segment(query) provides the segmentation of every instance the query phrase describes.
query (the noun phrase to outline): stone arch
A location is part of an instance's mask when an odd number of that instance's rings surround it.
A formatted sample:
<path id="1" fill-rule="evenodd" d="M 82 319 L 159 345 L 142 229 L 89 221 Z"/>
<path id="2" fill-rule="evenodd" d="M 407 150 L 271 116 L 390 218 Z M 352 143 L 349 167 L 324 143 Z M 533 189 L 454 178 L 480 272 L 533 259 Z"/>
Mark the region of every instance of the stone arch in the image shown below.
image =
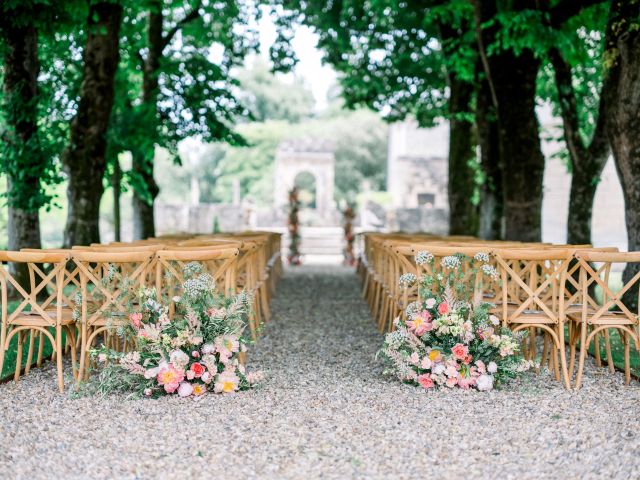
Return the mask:
<path id="1" fill-rule="evenodd" d="M 332 144 L 326 140 L 306 138 L 281 142 L 276 153 L 274 176 L 274 201 L 276 209 L 283 210 L 288 203 L 288 192 L 294 187 L 296 178 L 300 173 L 307 172 L 315 177 L 316 199 L 315 209 L 318 217 L 324 222 L 328 224 L 334 221 L 335 214 L 334 199 L 335 159 Z"/>
<path id="2" fill-rule="evenodd" d="M 298 173 L 294 179 L 294 185 L 296 185 L 300 191 L 299 197 L 303 205 L 303 207 L 315 209 L 317 208 L 317 181 L 315 175 L 311 172 L 305 170 Z M 309 196 L 309 199 L 304 197 Z"/>

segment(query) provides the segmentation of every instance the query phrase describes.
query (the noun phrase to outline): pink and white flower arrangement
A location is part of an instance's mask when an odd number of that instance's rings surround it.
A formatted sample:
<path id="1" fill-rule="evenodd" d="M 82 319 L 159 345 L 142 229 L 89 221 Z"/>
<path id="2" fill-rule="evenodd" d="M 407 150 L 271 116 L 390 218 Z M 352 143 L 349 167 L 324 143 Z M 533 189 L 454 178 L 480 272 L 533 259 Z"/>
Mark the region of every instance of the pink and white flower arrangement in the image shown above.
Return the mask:
<path id="1" fill-rule="evenodd" d="M 263 378 L 259 372 L 248 373 L 239 360 L 239 353 L 246 351 L 246 339 L 243 335 L 250 310 L 251 299 L 243 293 L 233 297 L 224 296 L 216 290 L 214 281 L 199 264 L 191 263 L 184 267 L 185 278 L 180 294 L 172 297 L 176 310 L 170 318 L 169 311 L 170 300 L 158 297 L 154 289 L 143 289 L 138 294 L 138 298 L 129 302 L 132 310 L 129 316 L 130 324 L 117 332 L 135 346 L 133 351 L 126 353 L 113 350 L 103 346 L 91 352 L 103 365 L 97 376 L 92 376 L 86 385 L 88 391 L 96 390 L 102 393 L 117 391 L 130 392 L 133 396 L 156 397 L 163 395 L 177 395 L 184 398 L 201 396 L 208 392 L 228 394 L 251 388 Z"/>
<path id="2" fill-rule="evenodd" d="M 393 374 L 402 381 L 429 389 L 443 387 L 447 388 L 474 389 L 481 391 L 492 390 L 494 386 L 527 370 L 533 364 L 524 360 L 518 355 L 523 333 L 514 335 L 509 329 L 501 327 L 499 318 L 491 313 L 493 305 L 474 300 L 474 287 L 475 273 L 485 276 L 485 267 L 490 258 L 486 253 L 470 258 L 460 254 L 444 258 L 437 266 L 433 255 L 427 252 L 419 252 L 415 259 L 420 265 L 431 262 L 433 274 L 417 279 L 420 300 L 409 305 L 405 316 L 397 318 L 394 322 L 396 329 L 387 335 L 381 353 L 388 366 L 387 372 Z"/>

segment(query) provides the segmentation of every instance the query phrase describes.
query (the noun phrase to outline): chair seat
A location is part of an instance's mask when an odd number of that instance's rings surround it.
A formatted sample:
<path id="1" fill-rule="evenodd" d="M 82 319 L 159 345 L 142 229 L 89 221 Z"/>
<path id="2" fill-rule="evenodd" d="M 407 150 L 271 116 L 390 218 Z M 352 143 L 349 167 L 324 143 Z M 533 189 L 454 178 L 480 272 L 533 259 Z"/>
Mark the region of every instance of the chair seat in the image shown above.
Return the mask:
<path id="1" fill-rule="evenodd" d="M 587 317 L 587 324 L 604 325 L 639 325 L 640 321 L 637 319 L 632 319 L 630 318 L 622 312 L 610 311 L 599 316 L 594 320 L 593 318 L 595 310 L 590 310 L 591 315 Z M 571 319 L 577 322 L 582 322 L 581 314 L 577 313 L 569 315 Z"/>
<path id="2" fill-rule="evenodd" d="M 45 311 L 49 318 L 43 318 L 43 316 L 36 312 L 23 312 L 10 321 L 10 325 L 25 326 L 33 326 L 48 327 L 55 326 L 56 320 L 56 311 Z M 72 310 L 63 308 L 61 316 L 61 325 L 67 325 L 75 323 L 75 320 L 73 319 Z"/>
<path id="3" fill-rule="evenodd" d="M 545 312 L 536 310 L 525 310 L 517 315 L 519 316 L 509 318 L 507 323 L 514 324 L 556 324 L 557 320 L 548 316 Z"/>

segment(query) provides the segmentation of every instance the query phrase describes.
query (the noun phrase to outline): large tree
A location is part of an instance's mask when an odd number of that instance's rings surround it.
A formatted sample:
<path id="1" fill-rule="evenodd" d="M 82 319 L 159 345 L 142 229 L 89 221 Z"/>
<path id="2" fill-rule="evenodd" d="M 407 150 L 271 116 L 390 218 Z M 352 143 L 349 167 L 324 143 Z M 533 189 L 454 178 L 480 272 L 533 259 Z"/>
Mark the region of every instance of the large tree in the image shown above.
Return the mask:
<path id="1" fill-rule="evenodd" d="M 478 225 L 478 208 L 474 201 L 477 184 L 477 168 L 473 114 L 475 55 L 472 25 L 473 11 L 466 1 L 452 1 L 445 7 L 434 6 L 437 2 L 409 1 L 400 5 L 390 0 L 363 2 L 345 0 L 328 3 L 320 1 L 272 0 L 271 4 L 285 8 L 288 13 L 278 12 L 280 38 L 272 48 L 274 61 L 289 68 L 295 63 L 290 50 L 289 39 L 293 23 L 302 22 L 313 27 L 320 37 L 319 45 L 326 53 L 325 59 L 342 74 L 341 81 L 347 108 L 364 105 L 383 112 L 389 122 L 413 116 L 421 126 L 431 126 L 439 120 L 448 119 L 450 128 L 449 179 L 450 233 L 455 234 L 476 233 Z"/>
<path id="2" fill-rule="evenodd" d="M 78 244 L 87 244 L 100 241 L 99 222 L 99 210 L 100 200 L 104 189 L 103 182 L 106 166 L 107 131 L 114 98 L 114 79 L 119 60 L 119 34 L 123 8 L 118 2 L 93 2 L 89 4 L 86 27 L 86 41 L 83 52 L 83 75 L 76 115 L 71 122 L 69 143 L 63 154 L 63 164 L 69 180 L 67 193 L 68 201 L 67 223 L 65 228 L 64 243 L 67 247 Z"/>
<path id="3" fill-rule="evenodd" d="M 549 53 L 550 62 L 553 67 L 557 98 L 557 103 L 562 119 L 564 139 L 572 177 L 571 182 L 567 223 L 567 242 L 571 244 L 590 244 L 593 205 L 598 182 L 610 152 L 609 144 L 606 133 L 607 111 L 607 104 L 600 94 L 601 82 L 601 42 L 596 40 L 603 29 L 596 29 L 586 33 L 587 39 L 594 39 L 595 48 L 586 48 L 586 55 L 582 55 L 578 62 L 572 62 L 572 47 L 588 43 L 579 38 L 566 48 L 552 48 Z"/>
<path id="4" fill-rule="evenodd" d="M 609 114 L 606 123 L 606 130 L 623 190 L 628 241 L 628 250 L 633 251 L 640 250 L 640 60 L 640 2 L 636 0 L 612 0 L 606 33 L 604 55 L 605 79 L 602 92 L 603 101 L 607 104 Z M 623 274 L 625 281 L 631 279 L 638 271 L 639 267 L 637 263 L 628 265 Z M 630 304 L 635 305 L 638 299 L 630 288 L 627 297 Z"/>
<path id="5" fill-rule="evenodd" d="M 257 46 L 257 38 L 247 25 L 254 12 L 253 3 L 246 0 L 223 2 L 151 0 L 140 7 L 136 5 L 128 11 L 124 27 L 125 47 L 123 68 L 127 70 L 129 84 L 124 90 L 117 110 L 119 121 L 127 123 L 135 119 L 137 127 L 129 130 L 130 135 L 118 139 L 119 146 L 112 151 L 130 150 L 133 157 L 133 168 L 129 178 L 134 194 L 134 238 L 144 238 L 156 235 L 153 208 L 159 189 L 154 177 L 154 158 L 156 146 L 166 147 L 175 154 L 178 141 L 190 136 L 199 136 L 203 141 L 219 140 L 231 143 L 242 143 L 242 139 L 232 130 L 236 119 L 247 115 L 247 111 L 243 108 L 232 93 L 235 83 L 230 77 L 230 69 L 243 60 L 248 50 Z"/>
<path id="6" fill-rule="evenodd" d="M 56 149 L 59 145 L 57 136 L 47 118 L 47 110 L 51 100 L 49 88 L 43 88 L 38 78 L 42 70 L 39 52 L 42 41 L 56 43 L 51 34 L 52 29 L 63 24 L 67 19 L 65 9 L 50 7 L 49 2 L 35 0 L 19 2 L 5 2 L 0 5 L 0 45 L 2 52 L 2 82 L 0 128 L 0 172 L 6 175 L 7 181 L 6 197 L 8 208 L 8 248 L 14 250 L 30 247 L 37 248 L 41 247 L 39 210 L 51 202 L 52 196 L 47 187 L 59 180 L 55 160 Z M 21 283 L 28 284 L 28 273 L 26 268 L 14 272 Z M 66 7 L 73 8 L 73 2 Z"/>

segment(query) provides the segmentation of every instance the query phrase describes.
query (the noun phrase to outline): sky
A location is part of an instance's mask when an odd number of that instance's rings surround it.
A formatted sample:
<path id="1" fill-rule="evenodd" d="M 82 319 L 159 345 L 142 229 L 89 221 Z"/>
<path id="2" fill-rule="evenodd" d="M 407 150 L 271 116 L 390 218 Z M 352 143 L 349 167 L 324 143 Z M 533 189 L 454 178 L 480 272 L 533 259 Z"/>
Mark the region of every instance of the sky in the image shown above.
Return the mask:
<path id="1" fill-rule="evenodd" d="M 292 45 L 299 61 L 294 70 L 294 74 L 304 79 L 312 92 L 316 101 L 316 110 L 321 111 L 327 107 L 327 94 L 329 90 L 336 82 L 336 73 L 329 65 L 322 65 L 322 52 L 316 48 L 318 40 L 317 36 L 309 27 L 301 26 L 296 29 Z M 258 29 L 260 37 L 260 55 L 267 60 L 269 59 L 269 49 L 276 37 L 276 28 L 270 16 L 267 8 L 263 6 L 263 14 L 258 23 Z M 293 79 L 292 75 L 283 75 L 283 77 Z"/>

